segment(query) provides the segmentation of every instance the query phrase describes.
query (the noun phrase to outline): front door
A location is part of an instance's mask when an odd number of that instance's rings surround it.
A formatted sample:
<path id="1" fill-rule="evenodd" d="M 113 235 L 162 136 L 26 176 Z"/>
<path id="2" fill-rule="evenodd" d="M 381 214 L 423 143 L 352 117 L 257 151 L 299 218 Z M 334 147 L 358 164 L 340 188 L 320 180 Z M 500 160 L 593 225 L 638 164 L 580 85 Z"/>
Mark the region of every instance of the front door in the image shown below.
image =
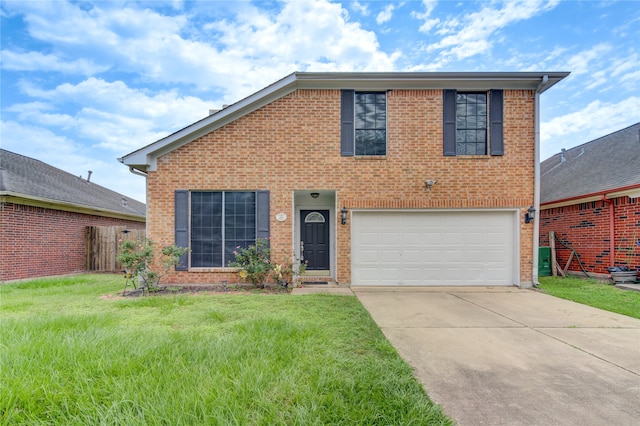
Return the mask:
<path id="1" fill-rule="evenodd" d="M 329 237 L 329 210 L 301 210 L 300 215 L 301 222 L 300 240 L 300 247 L 301 261 L 307 263 L 307 270 L 330 270 Z"/>

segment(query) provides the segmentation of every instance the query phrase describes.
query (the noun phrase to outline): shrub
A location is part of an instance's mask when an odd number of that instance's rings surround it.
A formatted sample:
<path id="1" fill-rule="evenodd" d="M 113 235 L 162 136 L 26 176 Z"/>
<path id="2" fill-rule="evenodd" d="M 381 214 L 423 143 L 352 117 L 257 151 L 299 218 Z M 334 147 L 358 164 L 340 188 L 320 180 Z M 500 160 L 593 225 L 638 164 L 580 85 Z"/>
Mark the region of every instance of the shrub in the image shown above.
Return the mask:
<path id="1" fill-rule="evenodd" d="M 189 249 L 175 246 L 164 246 L 161 251 L 162 256 L 160 263 L 165 270 L 159 272 L 152 269 L 154 254 L 154 242 L 150 239 L 144 240 L 129 240 L 121 241 L 117 261 L 123 265 L 127 274 L 131 276 L 133 280 L 137 280 L 143 293 L 159 290 L 159 283 L 161 278 L 168 273 L 171 268 L 176 266 L 179 262 L 181 258 Z"/>
<path id="2" fill-rule="evenodd" d="M 234 252 L 235 257 L 234 261 L 229 262 L 229 266 L 240 268 L 240 275 L 243 280 L 247 280 L 254 285 L 260 288 L 264 287 L 268 277 L 274 266 L 270 263 L 270 250 L 268 246 L 268 240 L 264 239 L 257 239 L 255 244 L 245 248 L 238 246 Z"/>

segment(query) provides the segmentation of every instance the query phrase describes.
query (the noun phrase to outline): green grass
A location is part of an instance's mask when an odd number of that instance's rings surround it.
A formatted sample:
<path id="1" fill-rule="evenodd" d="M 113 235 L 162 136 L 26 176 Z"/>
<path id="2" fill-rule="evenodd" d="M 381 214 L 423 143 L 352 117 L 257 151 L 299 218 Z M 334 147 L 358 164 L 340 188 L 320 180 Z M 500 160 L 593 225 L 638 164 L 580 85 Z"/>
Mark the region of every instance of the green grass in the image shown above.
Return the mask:
<path id="1" fill-rule="evenodd" d="M 122 276 L 86 275 L 0 285 L 0 424 L 59 425 L 327 425 L 447 425 L 452 423 L 429 399 L 407 365 L 397 354 L 356 298 L 325 295 L 178 295 L 138 298 L 103 297 L 122 292 Z"/>
<path id="2" fill-rule="evenodd" d="M 619 289 L 612 285 L 595 280 L 590 280 L 571 277 L 564 278 L 556 277 L 539 277 L 540 289 L 548 294 L 605 310 L 621 314 L 640 319 L 640 292 Z"/>

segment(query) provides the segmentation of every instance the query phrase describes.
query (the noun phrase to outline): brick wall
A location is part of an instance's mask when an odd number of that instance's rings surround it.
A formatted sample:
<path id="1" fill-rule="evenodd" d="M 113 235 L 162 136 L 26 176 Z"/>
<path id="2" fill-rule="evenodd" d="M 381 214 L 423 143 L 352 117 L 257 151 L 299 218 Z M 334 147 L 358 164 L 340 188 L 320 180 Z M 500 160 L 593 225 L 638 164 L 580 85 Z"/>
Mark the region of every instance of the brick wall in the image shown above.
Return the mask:
<path id="1" fill-rule="evenodd" d="M 549 232 L 554 230 L 560 240 L 575 250 L 587 272 L 602 274 L 608 274 L 607 268 L 611 266 L 610 255 L 610 208 L 607 202 L 598 201 L 542 210 L 540 216 L 540 246 L 549 246 Z M 640 268 L 640 246 L 636 245 L 640 238 L 640 198 L 631 199 L 627 197 L 613 198 L 615 237 L 614 245 L 617 260 L 621 259 L 625 250 L 635 245 L 636 249 L 632 257 L 632 263 L 635 268 Z M 557 255 L 559 264 L 564 267 L 571 252 L 557 244 Z M 568 270 L 581 271 L 580 265 L 573 260 Z"/>
<path id="2" fill-rule="evenodd" d="M 271 218 L 277 212 L 292 212 L 292 195 L 294 190 L 336 190 L 338 205 L 354 208 L 520 208 L 522 217 L 533 201 L 534 132 L 534 92 L 524 90 L 506 90 L 504 94 L 505 156 L 443 157 L 443 95 L 441 90 L 395 90 L 388 92 L 388 128 L 387 156 L 383 158 L 341 157 L 340 152 L 340 90 L 298 90 L 282 98 L 189 143 L 158 159 L 157 170 L 149 173 L 147 199 L 149 234 L 159 245 L 172 244 L 174 240 L 174 191 L 178 189 L 201 190 L 271 190 Z M 337 281 L 351 282 L 350 224 L 337 227 Z M 166 277 L 166 282 L 203 283 L 235 279 L 236 275 L 227 271 L 179 272 Z M 271 221 L 271 242 L 274 253 L 292 253 L 292 224 L 289 218 L 286 222 Z M 523 281 L 531 281 L 533 226 L 521 223 L 521 276 Z M 425 179 L 435 179 L 439 182 L 429 193 L 424 189 Z"/>
<path id="3" fill-rule="evenodd" d="M 11 280 L 83 272 L 85 259 L 85 226 L 126 226 L 132 229 L 145 229 L 145 223 L 105 217 L 2 202 L 0 206 L 0 274 L 0 282 Z"/>

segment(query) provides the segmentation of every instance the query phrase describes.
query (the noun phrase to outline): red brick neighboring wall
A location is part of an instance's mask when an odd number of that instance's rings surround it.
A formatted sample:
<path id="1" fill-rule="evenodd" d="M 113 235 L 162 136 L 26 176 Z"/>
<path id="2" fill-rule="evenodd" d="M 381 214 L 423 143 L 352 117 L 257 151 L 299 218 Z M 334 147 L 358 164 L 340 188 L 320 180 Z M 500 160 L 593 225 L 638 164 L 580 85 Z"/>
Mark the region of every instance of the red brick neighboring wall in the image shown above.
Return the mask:
<path id="1" fill-rule="evenodd" d="M 156 171 L 149 172 L 147 183 L 148 234 L 161 246 L 174 243 L 174 190 L 269 190 L 271 195 L 271 218 L 278 212 L 287 212 L 289 219 L 283 222 L 271 220 L 271 246 L 274 257 L 292 256 L 292 198 L 294 190 L 336 190 L 338 206 L 349 208 L 429 209 L 458 208 L 517 208 L 521 210 L 520 219 L 533 202 L 534 136 L 534 92 L 527 90 L 504 90 L 505 156 L 443 157 L 443 94 L 441 90 L 395 90 L 388 92 L 388 149 L 386 158 L 341 157 L 340 152 L 340 90 L 298 90 L 159 158 Z M 337 227 L 337 281 L 347 283 L 351 281 L 351 221 Z M 176 272 L 164 278 L 167 283 L 212 283 L 237 280 L 237 273 L 214 268 L 204 271 Z M 520 220 L 520 271 L 522 282 L 531 281 L 533 240 L 533 226 Z M 439 182 L 427 193 L 424 184 L 425 179 L 435 179 Z"/>
<path id="2" fill-rule="evenodd" d="M 90 226 L 126 226 L 132 229 L 145 229 L 145 223 L 140 222 L 57 210 L 2 202 L 0 206 L 0 282 L 4 281 L 81 272 L 85 271 L 85 227 Z"/>
<path id="3" fill-rule="evenodd" d="M 540 246 L 549 246 L 549 232 L 554 231 L 560 240 L 575 250 L 587 272 L 602 274 L 608 274 L 607 268 L 611 266 L 610 255 L 610 208 L 608 202 L 598 201 L 542 210 L 540 216 Z M 632 266 L 640 269 L 640 248 L 637 244 L 640 239 L 640 198 L 631 199 L 627 197 L 613 198 L 615 236 L 614 245 L 618 265 L 623 251 L 619 248 L 630 248 L 635 246 L 635 252 L 632 258 Z M 556 243 L 558 262 L 564 268 L 571 251 Z M 579 263 L 574 260 L 568 268 L 572 271 L 581 271 Z"/>

